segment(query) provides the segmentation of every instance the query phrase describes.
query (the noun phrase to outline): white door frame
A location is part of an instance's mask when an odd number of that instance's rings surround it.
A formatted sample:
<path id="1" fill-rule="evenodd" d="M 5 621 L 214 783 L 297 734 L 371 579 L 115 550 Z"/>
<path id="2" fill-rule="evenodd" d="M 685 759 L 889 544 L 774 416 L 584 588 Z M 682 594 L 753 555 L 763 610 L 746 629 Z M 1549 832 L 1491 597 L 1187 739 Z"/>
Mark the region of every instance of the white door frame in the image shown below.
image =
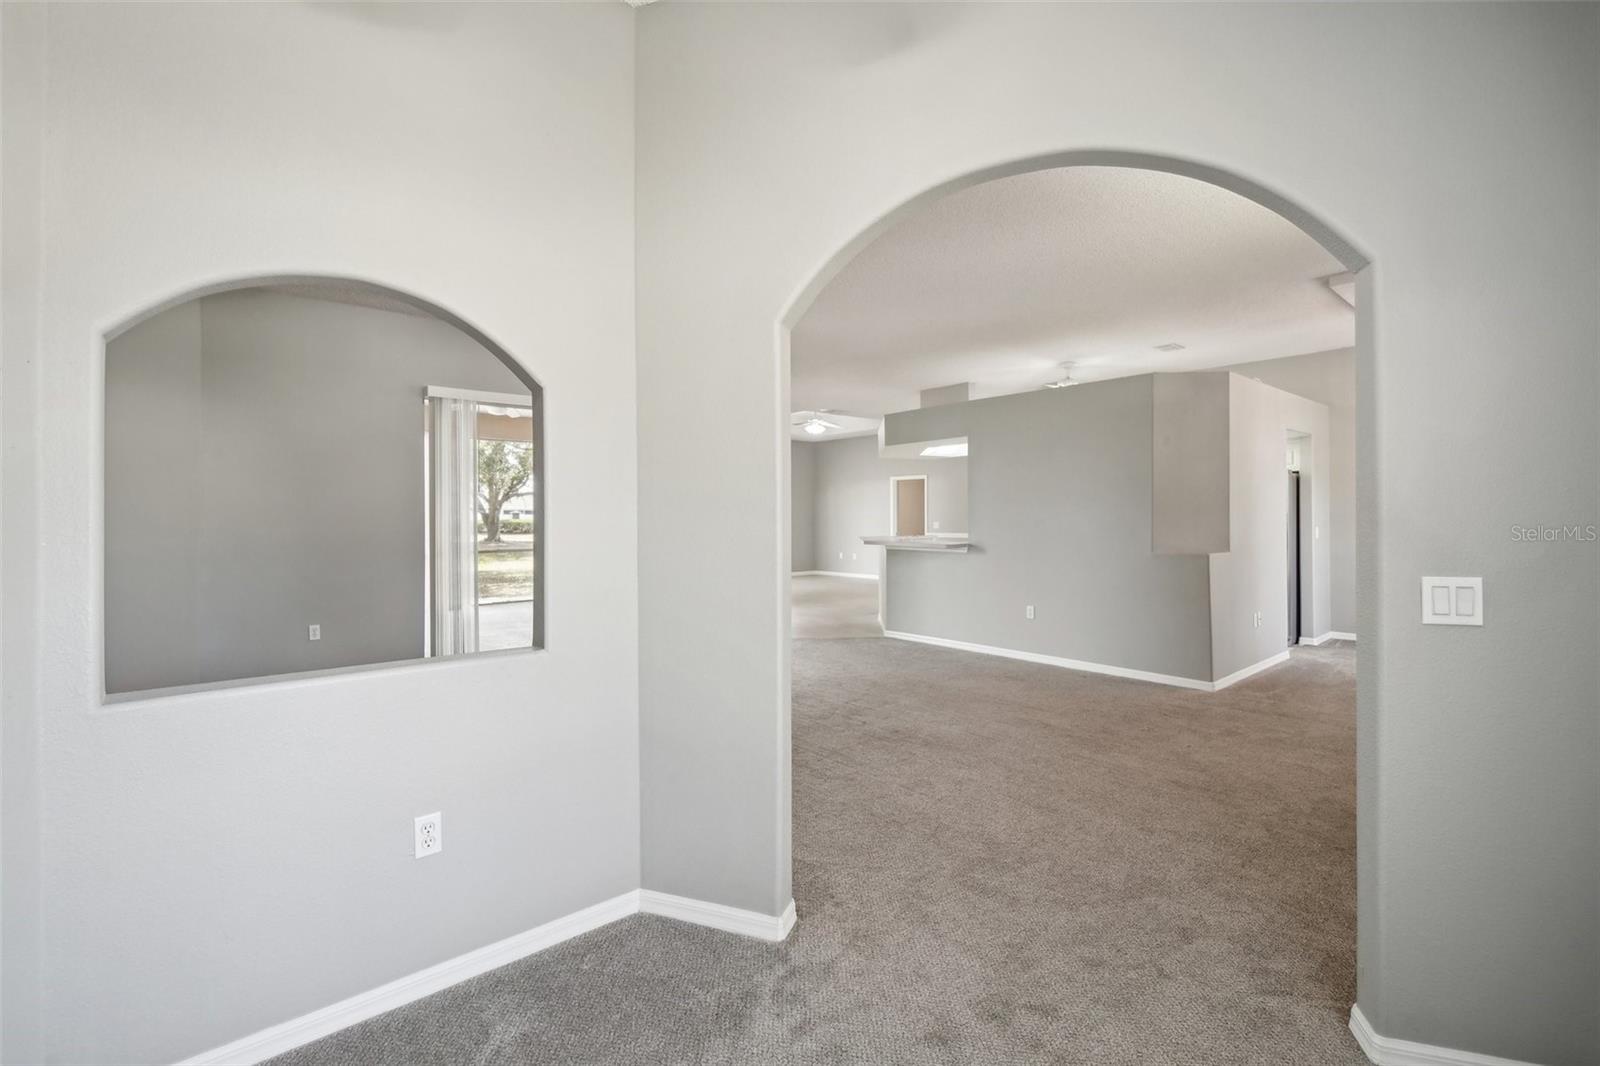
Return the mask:
<path id="1" fill-rule="evenodd" d="M 891 536 L 898 536 L 898 483 L 903 481 L 918 480 L 924 482 L 923 506 L 924 535 L 928 534 L 930 530 L 928 515 L 929 511 L 928 474 L 914 475 L 890 476 L 890 519 L 889 532 Z"/>

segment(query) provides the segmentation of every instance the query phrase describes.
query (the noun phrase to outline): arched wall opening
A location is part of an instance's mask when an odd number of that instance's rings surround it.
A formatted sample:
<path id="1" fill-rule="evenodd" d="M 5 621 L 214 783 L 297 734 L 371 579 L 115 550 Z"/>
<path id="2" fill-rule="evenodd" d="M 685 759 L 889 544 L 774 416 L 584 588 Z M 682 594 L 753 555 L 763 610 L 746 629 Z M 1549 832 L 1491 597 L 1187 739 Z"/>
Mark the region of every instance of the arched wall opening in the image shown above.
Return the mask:
<path id="1" fill-rule="evenodd" d="M 395 286 L 355 276 L 328 274 L 262 274 L 237 276 L 195 286 L 154 302 L 102 329 L 103 341 L 108 343 L 140 323 L 174 307 L 200 298 L 253 288 L 331 287 L 383 299 L 391 299 L 447 324 L 474 340 L 535 392 L 541 389 L 539 381 L 510 352 L 477 326 L 444 306 Z"/>
<path id="2" fill-rule="evenodd" d="M 1157 171 L 1205 182 L 1239 195 L 1279 215 L 1317 242 L 1353 276 L 1356 289 L 1355 362 L 1358 377 L 1356 425 L 1372 425 L 1374 340 L 1371 260 L 1352 239 L 1292 198 L 1231 171 L 1197 161 L 1137 151 L 1086 149 L 1032 156 L 974 170 L 934 186 L 898 204 L 863 228 L 824 262 L 793 297 L 776 321 L 776 343 L 780 388 L 774 418 L 779 500 L 779 625 L 778 672 L 783 719 L 780 728 L 782 779 L 779 784 L 780 882 L 791 883 L 793 763 L 790 501 L 791 497 L 790 423 L 791 335 L 823 290 L 870 243 L 929 203 L 985 182 L 1039 171 L 1073 167 L 1109 167 Z M 1362 964 L 1376 952 L 1376 833 L 1373 789 L 1379 744 L 1374 682 L 1379 634 L 1375 606 L 1361 601 L 1359 630 L 1365 649 L 1359 665 L 1356 701 L 1356 956 L 1356 973 L 1363 976 L 1376 968 Z M 1373 587 L 1366 574 L 1374 565 L 1381 518 L 1375 510 L 1376 488 L 1370 455 L 1358 459 L 1357 507 L 1367 514 L 1356 535 L 1360 589 Z M 802 922 L 806 901 L 798 900 Z"/>
<path id="3" fill-rule="evenodd" d="M 103 332 L 100 356 L 99 610 L 104 701 L 114 703 L 478 654 L 544 647 L 544 450 L 542 386 L 505 348 L 460 316 L 423 297 L 365 279 L 297 273 L 230 278 L 157 301 Z"/>

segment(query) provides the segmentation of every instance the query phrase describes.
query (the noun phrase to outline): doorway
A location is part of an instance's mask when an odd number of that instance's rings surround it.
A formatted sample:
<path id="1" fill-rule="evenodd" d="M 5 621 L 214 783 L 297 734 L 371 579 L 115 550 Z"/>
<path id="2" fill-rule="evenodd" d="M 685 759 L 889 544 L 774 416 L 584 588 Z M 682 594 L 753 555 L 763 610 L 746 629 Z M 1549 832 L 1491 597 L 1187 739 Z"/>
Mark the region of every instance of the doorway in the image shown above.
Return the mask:
<path id="1" fill-rule="evenodd" d="M 1280 608 L 1295 617 L 1288 641 L 1312 640 L 1323 631 L 1308 612 L 1323 599 L 1301 583 L 1310 581 L 1316 568 L 1300 536 L 1314 537 L 1323 513 L 1299 512 L 1330 484 L 1323 466 L 1307 466 L 1303 475 L 1314 483 L 1295 482 L 1293 531 L 1272 526 L 1289 519 L 1290 500 L 1273 497 L 1272 479 L 1288 492 L 1289 480 L 1281 458 L 1286 426 L 1312 430 L 1325 442 L 1321 423 L 1302 422 L 1278 401 L 1261 400 L 1261 420 L 1251 422 L 1252 457 L 1247 481 L 1259 521 L 1251 520 L 1239 540 L 1241 558 L 1247 545 L 1252 556 L 1246 591 L 1237 604 L 1254 621 L 1244 621 L 1249 650 L 1284 666 L 1284 670 L 1232 691 L 1207 692 L 1202 696 L 1127 686 L 1123 678 L 1112 690 L 1090 670 L 1073 669 L 1051 677 L 1005 662 L 1009 659 L 1083 665 L 1103 660 L 1046 650 L 1049 641 L 1075 639 L 1080 632 L 1100 637 L 1106 628 L 1099 619 L 1082 626 L 1059 625 L 1067 610 L 1099 587 L 1117 587 L 1105 578 L 1119 541 L 1106 539 L 1100 549 L 1065 550 L 1064 545 L 1091 514 L 1108 513 L 1109 506 L 1063 488 L 1081 484 L 1057 473 L 1076 473 L 1096 462 L 1096 450 L 1055 445 L 1047 406 L 1059 407 L 1061 396 L 1089 397 L 1090 391 L 1044 392 L 1094 382 L 1086 372 L 1083 382 L 1069 376 L 1054 354 L 1074 351 L 1065 333 L 1052 338 L 1050 357 L 1038 356 L 1038 366 L 994 367 L 992 380 L 968 384 L 969 403 L 1033 405 L 1019 416 L 1038 417 L 1039 433 L 1026 437 L 1035 451 L 1004 466 L 994 463 L 973 470 L 972 534 L 978 542 L 974 551 L 963 555 L 916 551 L 924 544 L 903 544 L 888 552 L 884 573 L 885 607 L 898 589 L 902 609 L 884 615 L 889 641 L 794 641 L 784 676 L 792 684 L 792 764 L 794 892 L 803 915 L 815 899 L 838 900 L 850 894 L 839 892 L 836 871 L 875 869 L 871 857 L 882 854 L 910 809 L 937 826 L 927 833 L 930 858 L 949 848 L 945 860 L 897 875 L 900 882 L 927 882 L 975 860 L 961 850 L 968 839 L 990 840 L 985 811 L 971 803 L 976 792 L 1002 791 L 1020 778 L 1008 776 L 975 780 L 970 762 L 962 772 L 928 773 L 932 749 L 970 752 L 994 743 L 994 731 L 951 742 L 951 730 L 965 728 L 977 710 L 985 722 L 1002 722 L 1013 707 L 1024 709 L 1013 731 L 1002 731 L 1030 759 L 1065 748 L 1065 758 L 1081 759 L 1083 738 L 1031 732 L 1046 721 L 1033 716 L 1040 707 L 1051 709 L 1047 721 L 1056 726 L 1081 714 L 1098 729 L 1106 724 L 1092 710 L 1115 705 L 1116 722 L 1133 730 L 1113 745 L 1122 750 L 1137 749 L 1152 768 L 1169 756 L 1185 761 L 1195 757 L 1194 748 L 1166 749 L 1167 733 L 1146 728 L 1156 710 L 1175 698 L 1217 717 L 1237 714 L 1243 731 L 1185 733 L 1188 742 L 1201 738 L 1222 774 L 1248 765 L 1266 791 L 1287 797 L 1301 794 L 1300 760 L 1310 743 L 1325 744 L 1316 760 L 1327 800 L 1316 805 L 1321 826 L 1290 862 L 1281 853 L 1264 856 L 1258 870 L 1272 874 L 1256 887 L 1239 882 L 1211 886 L 1235 900 L 1217 908 L 1215 914 L 1242 915 L 1253 928 L 1285 912 L 1259 902 L 1289 888 L 1292 877 L 1307 874 L 1316 888 L 1316 927 L 1288 922 L 1274 930 L 1273 942 L 1285 952 L 1284 967 L 1300 967 L 1308 976 L 1306 986 L 1292 997 L 1320 1003 L 1353 1001 L 1356 966 L 1355 813 L 1353 801 L 1354 700 L 1354 648 L 1306 649 L 1290 659 L 1283 645 L 1273 645 L 1270 599 L 1273 595 L 1296 596 L 1293 604 L 1280 600 Z M 871 274 L 904 263 L 909 276 L 923 277 L 932 261 L 923 240 L 877 245 L 896 233 L 882 222 L 861 236 L 860 244 L 839 254 L 845 265 L 830 264 L 814 285 L 837 286 L 831 293 L 806 292 L 785 318 L 780 351 L 785 373 L 805 375 L 789 384 L 796 406 L 874 411 L 875 397 L 862 382 L 859 365 L 851 364 L 853 378 L 841 371 L 838 351 L 851 337 L 845 328 L 861 320 L 846 313 L 870 305 L 877 333 L 859 343 L 862 356 L 891 363 L 903 355 L 908 372 L 932 346 L 930 314 L 956 312 L 942 307 L 903 308 L 907 340 L 889 332 L 890 313 L 874 295 L 893 288 Z M 925 434 L 923 441 L 943 439 L 967 428 L 954 404 L 930 403 L 924 392 L 954 378 L 943 364 L 928 370 L 926 380 L 892 376 L 899 364 L 883 368 L 884 379 L 927 388 L 898 398 L 891 395 L 881 410 L 908 415 L 904 421 Z M 1235 834 L 1238 822 L 1195 820 L 1204 812 L 1178 795 L 1153 798 L 1148 789 L 1139 795 L 1154 817 L 1169 821 L 1173 837 L 1202 852 L 1212 848 L 1218 856 L 1235 854 L 1241 842 Z M 1087 810 L 1107 794 L 1084 773 L 1060 774 L 1029 774 L 1015 803 L 1034 811 L 1054 802 L 1074 811 Z M 938 601 L 963 574 L 984 569 L 996 572 L 1025 551 L 1039 551 L 1053 576 L 1070 572 L 1072 580 L 1057 580 L 1054 589 L 1045 588 L 1045 566 L 1019 570 L 1018 582 L 974 582 L 981 595 L 969 597 L 963 607 L 938 613 L 923 610 L 930 601 L 947 607 L 951 600 Z M 931 537 L 939 512 L 928 513 L 927 486 L 903 485 L 899 478 L 890 480 L 890 534 Z M 980 876 L 941 883 L 941 920 L 961 925 L 962 891 L 972 891 L 972 913 L 992 914 L 1005 889 Z M 999 513 L 998 503 L 1011 501 L 1030 480 L 1017 471 L 1044 470 L 1057 506 L 1039 522 L 1018 522 L 1014 508 Z M 1141 910 L 1119 925 L 1090 921 L 1081 926 L 1105 937 L 1105 951 L 1118 954 L 1125 944 L 1174 933 Z M 1072 842 L 1066 848 L 1031 848 L 1025 861 L 1072 871 L 1046 880 L 1081 879 L 1095 870 L 1117 870 L 1116 860 L 1071 852 Z M 1270 744 L 1258 751 L 1243 750 L 1240 738 L 1269 739 L 1251 728 L 1254 714 L 1273 714 L 1289 702 L 1298 708 L 1294 728 L 1304 731 L 1289 745 Z M 835 930 L 859 919 L 861 935 L 893 925 L 899 915 L 811 911 L 818 927 L 835 922 Z M 1310 250 L 1283 270 L 1298 269 L 1314 281 L 1341 266 L 1359 266 L 1323 243 L 1334 263 Z M 937 219 L 950 228 L 952 252 L 935 261 L 961 264 L 964 235 L 957 205 L 946 204 Z M 1116 359 L 1107 355 L 1094 364 L 1094 377 L 1136 377 L 1149 372 L 1156 355 L 1123 364 L 1124 374 L 1111 374 Z M 920 745 L 919 772 L 900 789 L 885 786 L 897 777 L 886 768 L 904 764 L 907 744 Z M 990 353 L 1006 351 L 995 337 L 975 348 L 962 373 L 982 377 Z M 1364 337 L 1353 324 L 1354 310 L 1323 302 L 1317 310 L 1347 316 L 1349 334 L 1324 347 L 1360 346 Z M 1328 1011 L 1323 1036 L 1332 1048 L 1349 1039 L 1337 1013 Z M 1147 301 L 1130 299 L 1131 282 L 1108 291 L 1142 314 L 1151 314 Z M 967 788 L 941 795 L 926 788 L 928 778 L 960 780 Z M 993 239 L 995 212 L 972 211 L 973 227 Z M 1252 830 L 1278 839 L 1272 829 L 1275 804 L 1268 804 Z M 992 290 L 1014 296 L 1018 272 L 1008 272 Z M 1014 306 L 982 320 L 1016 325 L 1019 315 Z M 1026 901 L 1014 901 L 1018 910 L 1005 916 L 1007 924 L 1026 924 Z M 838 319 L 813 322 L 806 328 L 805 313 L 827 314 L 831 301 Z M 1159 559 L 1162 567 L 1210 566 L 1212 562 Z M 938 322 L 942 335 L 967 337 L 958 323 Z M 849 854 L 840 826 L 849 825 L 860 859 Z M 1059 313 L 1058 301 L 1041 301 L 1038 317 Z M 1182 372 L 1179 361 L 1199 356 L 1178 354 L 1161 372 Z M 893 290 L 911 293 L 941 291 L 937 287 L 904 285 Z M 1148 518 L 1142 495 L 1136 493 L 1135 521 Z M 1312 450 L 1307 439 L 1305 456 L 1327 457 L 1325 443 Z M 1070 1010 L 1070 997 L 1052 997 L 1050 1007 Z M 880 432 L 880 443 L 898 444 L 909 438 Z M 1293 562 L 1275 553 L 1292 538 Z M 850 284 L 860 284 L 860 297 L 840 296 Z M 968 263 L 959 282 L 972 288 L 972 269 Z M 1114 821 L 1125 804 L 1109 804 L 1107 818 Z M 1257 206 L 1279 206 L 1254 189 Z M 1195 973 L 1197 991 L 1216 975 Z M 1292 382 L 1267 386 L 1297 396 Z M 1281 559 L 1292 575 L 1270 576 Z M 1104 408 L 1075 412 L 1085 419 L 1101 416 Z M 933 617 L 922 630 L 902 622 Z M 1040 284 L 1039 292 L 1059 292 L 1064 287 Z M 1039 198 L 1017 197 L 1018 204 L 1036 205 Z M 1294 348 L 1287 347 L 1281 359 L 1298 358 Z M 1159 347 L 1187 350 L 1181 340 Z M 1297 237 L 1323 237 L 1302 227 Z M 1162 341 L 1173 327 L 1161 319 Z M 996 600 L 1009 596 L 1005 603 L 985 616 Z M 1108 433 L 1125 425 L 1108 419 Z M 847 768 L 839 757 L 844 751 L 852 754 Z M 1248 260 L 1259 270 L 1261 259 L 1257 254 Z M 1143 528 L 1134 540 L 1144 550 Z M 1263 228 L 1275 225 L 1271 219 L 1258 219 Z M 1177 260 L 1169 256 L 1155 260 L 1169 265 Z M 1108 185 L 1123 175 L 1105 175 Z M 1119 606 L 1113 595 L 1107 614 Z M 988 657 L 973 656 L 972 651 L 989 651 Z M 1151 438 L 1139 433 L 1141 448 Z M 1173 953 L 1184 946 L 1174 939 Z M 1002 639 L 985 639 L 991 631 Z M 1211 369 L 1197 362 L 1192 369 Z M 1023 394 L 1036 399 L 1010 399 Z"/>
<path id="2" fill-rule="evenodd" d="M 1288 621 L 1287 644 L 1292 647 L 1299 644 L 1301 637 L 1301 616 L 1300 593 L 1301 582 L 1300 521 L 1301 493 L 1300 473 L 1296 468 L 1288 470 L 1286 532 L 1287 582 L 1287 599 Z"/>
<path id="3" fill-rule="evenodd" d="M 927 531 L 927 475 L 895 476 L 890 479 L 891 523 L 892 535 L 899 537 L 925 536 Z"/>

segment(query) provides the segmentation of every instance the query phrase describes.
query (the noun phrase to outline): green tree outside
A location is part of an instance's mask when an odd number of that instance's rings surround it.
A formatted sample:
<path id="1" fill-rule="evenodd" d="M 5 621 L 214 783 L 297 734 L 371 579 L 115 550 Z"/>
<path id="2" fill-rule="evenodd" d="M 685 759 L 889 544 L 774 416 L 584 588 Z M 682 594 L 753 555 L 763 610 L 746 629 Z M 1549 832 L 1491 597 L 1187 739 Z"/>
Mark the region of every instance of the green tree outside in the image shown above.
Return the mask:
<path id="1" fill-rule="evenodd" d="M 507 501 L 525 489 L 532 475 L 532 445 L 527 443 L 502 441 L 479 441 L 477 453 L 477 470 L 479 521 L 485 536 L 485 543 L 501 544 L 501 509 Z"/>

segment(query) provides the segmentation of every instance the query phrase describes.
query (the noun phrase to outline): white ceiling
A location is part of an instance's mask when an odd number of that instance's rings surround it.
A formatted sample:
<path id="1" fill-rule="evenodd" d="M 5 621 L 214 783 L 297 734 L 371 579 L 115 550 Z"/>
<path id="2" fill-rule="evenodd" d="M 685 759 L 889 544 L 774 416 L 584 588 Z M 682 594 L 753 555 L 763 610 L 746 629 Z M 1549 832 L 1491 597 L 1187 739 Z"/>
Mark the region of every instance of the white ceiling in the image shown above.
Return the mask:
<path id="1" fill-rule="evenodd" d="M 823 291 L 792 333 L 792 407 L 876 415 L 917 407 L 920 389 L 971 381 L 973 398 L 1028 390 L 1060 378 L 1063 361 L 1077 362 L 1072 377 L 1089 380 L 1162 370 L 1198 369 L 1345 347 L 1354 344 L 1354 310 L 1320 280 L 1343 270 L 1339 262 L 1291 223 L 1249 200 L 1206 183 L 1170 174 L 1121 168 L 1073 167 L 1005 178 L 963 190 L 919 209 L 864 248 Z M 1154 346 L 1176 341 L 1184 351 L 1161 353 Z"/>

